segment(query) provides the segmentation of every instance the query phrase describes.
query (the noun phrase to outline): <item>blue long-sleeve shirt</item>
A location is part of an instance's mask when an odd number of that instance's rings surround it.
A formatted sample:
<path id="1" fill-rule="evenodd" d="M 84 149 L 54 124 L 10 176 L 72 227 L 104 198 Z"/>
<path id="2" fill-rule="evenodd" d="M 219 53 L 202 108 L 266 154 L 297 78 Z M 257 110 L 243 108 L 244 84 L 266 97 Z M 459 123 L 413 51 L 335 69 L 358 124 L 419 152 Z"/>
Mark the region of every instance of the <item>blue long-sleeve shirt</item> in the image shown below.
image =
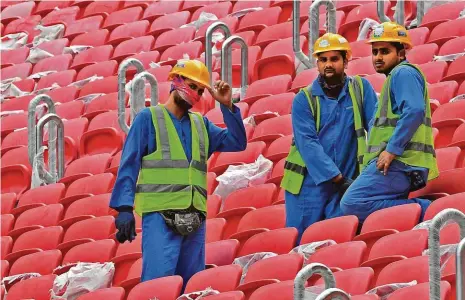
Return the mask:
<path id="1" fill-rule="evenodd" d="M 138 113 L 131 126 L 123 148 L 117 179 L 111 196 L 110 207 L 115 208 L 122 206 L 133 206 L 137 181 L 143 157 L 156 151 L 155 129 L 153 125 L 151 112 L 148 107 Z M 225 105 L 220 105 L 223 116 L 227 129 L 219 128 L 204 117 L 204 121 L 209 137 L 209 156 L 214 152 L 232 152 L 245 150 L 247 144 L 247 140 L 245 130 L 241 116 L 240 110 L 236 105 L 231 112 Z M 191 124 L 187 114 L 179 119 L 169 112 L 169 114 L 183 146 L 184 151 L 188 160 L 191 161 L 192 155 L 192 147 Z"/>
<path id="2" fill-rule="evenodd" d="M 357 163 L 357 139 L 354 128 L 353 104 L 348 91 L 348 80 L 337 99 L 331 99 L 327 97 L 316 79 L 312 85 L 312 95 L 320 97 L 320 130 L 317 134 L 314 119 L 306 96 L 301 92 L 295 96 L 292 108 L 292 119 L 295 142 L 297 148 L 303 159 L 308 170 L 308 175 L 305 179 L 303 187 L 317 185 L 330 180 L 340 174 L 352 178 L 355 174 Z M 362 78 L 364 93 L 363 107 L 364 127 L 368 132 L 370 121 L 374 116 L 377 99 L 376 94 L 369 82 Z"/>

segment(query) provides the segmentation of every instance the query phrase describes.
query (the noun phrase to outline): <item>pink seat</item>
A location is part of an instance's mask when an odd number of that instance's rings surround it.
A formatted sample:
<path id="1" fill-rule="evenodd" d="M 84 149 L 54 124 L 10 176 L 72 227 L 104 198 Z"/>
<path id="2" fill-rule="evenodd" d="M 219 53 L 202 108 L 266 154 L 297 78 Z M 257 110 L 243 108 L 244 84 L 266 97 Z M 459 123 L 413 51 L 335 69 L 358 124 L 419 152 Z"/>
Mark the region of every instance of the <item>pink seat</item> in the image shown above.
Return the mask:
<path id="1" fill-rule="evenodd" d="M 422 71 L 424 74 L 428 83 L 433 84 L 439 82 L 445 76 L 447 68 L 447 62 L 441 61 L 433 61 L 435 62 L 431 62 L 419 65 L 419 67 Z"/>
<path id="2" fill-rule="evenodd" d="M 262 10 L 256 11 L 249 13 L 242 18 L 240 22 L 237 30 L 238 32 L 245 31 L 254 31 L 258 33 L 267 27 L 278 24 L 279 19 L 281 12 L 281 8 L 276 6 L 277 7 L 266 8 Z"/>
<path id="3" fill-rule="evenodd" d="M 91 16 L 93 17 L 83 18 L 78 20 L 74 22 L 67 25 L 64 38 L 65 37 L 66 38 L 72 39 L 81 34 L 94 31 L 100 29 L 103 22 L 103 17 L 101 16 Z"/>
<path id="4" fill-rule="evenodd" d="M 94 76 L 108 77 L 114 75 L 116 75 L 118 66 L 118 63 L 114 60 L 109 60 L 107 61 L 101 62 L 89 65 L 81 69 L 78 74 L 76 80 L 77 81 L 88 78 Z"/>
<path id="5" fill-rule="evenodd" d="M 182 277 L 178 276 L 168 276 L 164 277 L 147 281 L 137 284 L 129 293 L 127 300 L 151 299 L 153 298 L 162 299 L 176 299 L 180 295 L 182 287 L 183 281 Z"/>
<path id="6" fill-rule="evenodd" d="M 137 54 L 141 52 L 149 52 L 154 42 L 154 38 L 151 36 L 141 36 L 133 39 L 122 42 L 116 47 L 111 59 L 113 59 L 119 62 L 130 56 Z"/>
<path id="7" fill-rule="evenodd" d="M 182 59 L 184 54 L 186 54 L 193 58 L 200 56 L 202 48 L 202 43 L 198 41 L 193 42 L 188 42 L 176 45 L 169 48 L 164 51 L 160 58 L 160 62 L 164 62 L 163 65 L 174 65 L 178 59 Z"/>
<path id="8" fill-rule="evenodd" d="M 295 94 L 293 93 L 282 93 L 284 94 L 279 94 L 267 97 L 260 99 L 253 104 L 250 108 L 248 115 L 256 115 L 255 120 L 259 122 L 260 115 L 264 115 L 263 114 L 268 111 L 275 112 L 280 116 L 286 115 L 291 113 L 291 108 L 292 104 Z"/>
<path id="9" fill-rule="evenodd" d="M 286 23 L 281 23 L 264 28 L 258 35 L 254 45 L 259 46 L 263 49 L 270 43 L 278 40 L 287 38 L 292 37 L 292 22 L 284 22 Z"/>
<path id="10" fill-rule="evenodd" d="M 72 1 L 42 1 L 44 2 L 39 2 L 36 8 L 35 14 L 40 14 L 38 15 L 44 16 L 53 11 L 54 11 L 55 8 L 64 9 L 69 7 Z"/>
<path id="11" fill-rule="evenodd" d="M 376 73 L 375 74 L 369 75 L 365 77 L 370 83 L 375 91 L 379 93 L 383 90 L 382 89 L 384 83 L 386 79 L 386 77 L 384 74 Z"/>
<path id="12" fill-rule="evenodd" d="M 67 206 L 73 202 L 82 198 L 97 195 L 108 193 L 112 189 L 115 179 L 114 174 L 104 173 L 103 174 L 99 174 L 81 178 L 71 183 L 66 192 L 66 196 L 59 201 L 64 205 Z"/>
<path id="13" fill-rule="evenodd" d="M 29 279 L 21 281 L 11 287 L 8 291 L 8 297 L 11 299 L 27 299 L 46 300 L 50 299 L 50 291 L 52 288 L 56 275 L 51 274 L 43 276 Z"/>
<path id="14" fill-rule="evenodd" d="M 442 46 L 446 41 L 450 40 L 459 36 L 465 36 L 465 19 L 454 19 L 449 21 L 442 23 L 438 25 L 432 30 L 428 40 L 429 43 L 435 43 L 439 45 L 437 46 Z"/>
<path id="15" fill-rule="evenodd" d="M 2 53 L 2 59 L 1 66 L 2 68 L 16 64 L 20 64 L 25 62 L 25 61 L 29 55 L 29 48 L 25 47 L 21 47 L 16 49 L 4 51 Z"/>
<path id="16" fill-rule="evenodd" d="M 465 37 L 458 37 L 448 41 L 443 44 L 439 51 L 439 55 L 447 55 L 459 53 L 463 52 L 465 49 Z"/>
<path id="17" fill-rule="evenodd" d="M 2 214 L 0 219 L 1 223 L 1 236 L 7 236 L 9 233 L 13 228 L 15 221 L 15 217 L 11 214 Z"/>
<path id="18" fill-rule="evenodd" d="M 72 55 L 68 54 L 64 54 L 56 56 L 47 58 L 46 58 L 36 63 L 33 69 L 32 74 L 41 72 L 50 71 L 63 71 L 68 70 L 72 60 Z"/>
<path id="19" fill-rule="evenodd" d="M 196 1 L 192 1 L 184 2 L 182 6 L 182 10 L 184 11 L 188 11 L 192 13 L 196 11 L 198 9 L 210 4 L 218 2 L 218 0 L 194 0 Z"/>
<path id="20" fill-rule="evenodd" d="M 447 148 L 436 149 L 436 156 L 438 164 L 438 167 L 440 172 L 457 168 L 461 167 L 460 164 L 459 157 L 461 153 L 461 149 L 458 147 L 445 147 Z"/>
<path id="21" fill-rule="evenodd" d="M 159 1 L 161 2 L 156 2 L 149 5 L 144 11 L 143 17 L 142 18 L 143 20 L 147 20 L 151 22 L 155 20 L 157 18 L 164 15 L 174 13 L 180 11 L 182 5 L 184 1 Z"/>
<path id="22" fill-rule="evenodd" d="M 211 122 L 220 127 L 224 127 L 226 126 L 224 123 L 223 114 L 220 107 L 215 107 L 215 108 L 209 111 L 205 114 L 205 117 Z M 248 115 L 249 107 L 247 103 L 243 102 L 239 102 L 235 104 L 235 105 L 240 111 L 242 119 L 243 119 Z"/>
<path id="23" fill-rule="evenodd" d="M 465 103 L 461 101 L 455 101 L 457 102 L 447 103 L 445 104 L 440 106 L 434 113 L 432 117 L 432 122 L 435 123 L 442 121 L 456 119 L 465 119 Z"/>
<path id="24" fill-rule="evenodd" d="M 465 212 L 465 193 L 458 193 L 456 194 L 450 195 L 436 200 L 430 205 L 426 211 L 425 215 L 424 220 L 431 220 L 440 212 L 445 209 L 449 208 L 453 208 L 463 212 Z"/>
<path id="25" fill-rule="evenodd" d="M 39 81 L 37 85 L 36 90 L 39 90 L 50 87 L 55 84 L 56 84 L 61 87 L 67 86 L 73 82 L 74 82 L 76 75 L 76 71 L 74 70 L 67 70 L 58 72 L 42 77 Z"/>
<path id="26" fill-rule="evenodd" d="M 272 142 L 267 148 L 264 154 L 265 157 L 270 160 L 274 162 L 280 161 L 286 157 L 287 157 L 293 139 L 293 135 L 288 135 L 279 138 Z"/>
<path id="27" fill-rule="evenodd" d="M 310 83 L 318 77 L 319 73 L 316 67 L 311 69 L 308 69 L 301 72 L 296 75 L 294 81 L 293 79 L 292 85 L 289 91 L 290 92 L 298 93 L 300 89 L 309 86 Z"/>
<path id="28" fill-rule="evenodd" d="M 450 65 L 447 71 L 447 74 L 440 80 L 443 81 L 454 80 L 458 82 L 459 84 L 465 81 L 465 72 L 463 69 L 463 65 L 465 62 L 465 57 L 463 56 L 462 56 L 453 61 Z M 465 46 L 464 49 L 465 51 Z"/>
<path id="29" fill-rule="evenodd" d="M 4 34 L 7 35 L 7 34 L 23 32 L 27 33 L 28 35 L 27 43 L 31 43 L 35 37 L 41 32 L 35 28 L 40 23 L 41 17 L 37 15 L 32 15 L 34 16 L 29 16 L 24 18 L 20 18 L 12 21 L 7 25 L 4 31 Z"/>
<path id="30" fill-rule="evenodd" d="M 430 194 L 435 193 L 440 193 L 455 194 L 465 192 L 465 183 L 461 179 L 465 174 L 465 168 L 458 169 L 454 169 L 441 172 L 439 177 L 435 180 L 428 182 L 427 186 L 420 190 L 411 193 L 410 197 L 419 197 Z"/>
<path id="31" fill-rule="evenodd" d="M 206 224 L 206 243 L 215 242 L 220 241 L 222 238 L 226 223 L 226 220 L 222 218 L 215 218 L 211 219 L 207 219 Z"/>
<path id="32" fill-rule="evenodd" d="M 230 29 L 231 33 L 235 33 L 235 34 L 240 36 L 245 40 L 247 45 L 252 45 L 253 43 L 252 41 L 248 43 L 249 39 L 245 38 L 244 39 L 243 33 L 245 32 L 238 33 L 236 34 L 235 31 L 237 26 L 239 22 L 238 17 L 231 16 L 227 16 L 225 17 L 220 19 L 216 21 L 209 21 L 205 23 L 196 31 L 195 36 L 195 40 L 198 41 L 204 42 L 207 30 L 210 25 L 217 21 L 225 23 Z M 248 34 L 255 35 L 255 32 L 251 31 L 253 32 L 248 32 Z M 233 44 L 233 49 L 234 49 L 239 46 Z"/>
<path id="33" fill-rule="evenodd" d="M 431 30 L 437 26 L 437 25 L 446 21 L 451 20 L 457 19 L 460 13 L 465 7 L 465 3 L 461 2 L 456 2 L 454 3 L 444 3 L 443 5 L 435 6 L 431 7 L 425 14 L 420 25 L 420 26 L 429 28 Z"/>
<path id="34" fill-rule="evenodd" d="M 357 241 L 348 242 L 334 245 L 326 247 L 317 251 L 308 259 L 308 263 L 321 263 L 331 268 L 339 268 L 344 270 L 359 267 L 367 250 L 365 242 Z"/>
<path id="35" fill-rule="evenodd" d="M 191 21 L 197 21 L 199 17 L 202 12 L 215 14 L 214 15 L 219 19 L 226 17 L 231 11 L 232 10 L 232 6 L 231 2 L 222 2 L 218 3 L 215 3 L 208 5 L 202 7 L 196 10 L 192 15 Z"/>
<path id="36" fill-rule="evenodd" d="M 105 46 L 102 46 L 91 48 L 80 53 L 75 56 L 72 64 L 70 68 L 78 71 L 87 66 L 100 62 L 104 62 L 109 60 L 113 52 L 113 48 L 110 44 Z"/>
<path id="37" fill-rule="evenodd" d="M 31 15 L 36 7 L 35 3 L 27 2 L 21 2 L 23 3 L 14 4 L 7 7 L 3 9 L 2 14 L 2 23 L 6 24 L 14 20 L 27 17 Z"/>
<path id="38" fill-rule="evenodd" d="M 457 92 L 459 85 L 456 81 L 442 81 L 428 86 L 428 90 L 430 99 L 434 99 L 438 100 L 441 105 L 444 104 L 448 103 L 450 99 L 454 98 Z"/>
<path id="39" fill-rule="evenodd" d="M 352 295 L 358 295 L 366 293 L 371 287 L 374 282 L 374 273 L 372 269 L 368 267 L 361 267 L 345 270 L 339 271 L 334 273 L 334 277 L 336 281 L 336 288 L 339 288 Z M 321 277 L 314 285 L 324 285 L 324 281 Z"/>
<path id="40" fill-rule="evenodd" d="M 97 2 L 92 2 L 88 5 L 84 11 L 83 17 L 88 17 L 97 15 L 101 15 L 107 17 L 112 13 L 119 10 L 121 8 L 122 2 L 123 1 L 106 1 L 102 2 L 96 1 Z"/>
<path id="41" fill-rule="evenodd" d="M 99 30 L 95 30 L 84 33 L 78 35 L 72 40 L 71 45 L 89 45 L 94 47 L 103 46 L 104 46 L 108 38 L 109 34 L 109 30 L 105 29 L 101 29 Z"/>
<path id="42" fill-rule="evenodd" d="M 79 97 L 85 96 L 91 94 L 95 94 L 102 93 L 106 94 L 110 93 L 117 92 L 118 85 L 117 84 L 117 76 L 111 76 L 91 82 L 90 82 L 84 85 L 79 92 Z"/>
<path id="43" fill-rule="evenodd" d="M 17 64 L 13 66 L 8 67 L 0 69 L 0 75 L 3 80 L 5 80 L 11 78 L 18 77 L 24 79 L 31 74 L 32 66 L 30 63 L 24 63 L 20 64 Z"/>
<path id="44" fill-rule="evenodd" d="M 358 75 L 365 76 L 369 75 L 376 74 L 376 72 L 373 66 L 372 59 L 371 55 L 370 57 L 364 57 L 350 62 L 347 69 L 346 74 L 350 76 Z"/>
<path id="45" fill-rule="evenodd" d="M 156 50 L 162 52 L 170 47 L 174 46 L 179 44 L 186 43 L 192 40 L 196 31 L 194 27 L 188 27 L 184 28 L 180 28 L 168 31 L 161 34 L 158 37 L 152 50 Z"/>
<path id="46" fill-rule="evenodd" d="M 27 146 L 28 141 L 27 138 L 27 128 L 24 128 L 20 130 L 17 130 L 8 134 L 5 138 L 4 137 L 1 145 L 2 153 L 3 154 L 5 153 L 2 151 L 8 151 L 15 148 L 22 146 Z"/>
<path id="47" fill-rule="evenodd" d="M 404 288 L 394 291 L 389 297 L 389 299 L 396 300 L 419 299 L 428 299 L 430 291 L 429 289 L 430 283 L 422 283 L 414 286 Z M 446 281 L 441 281 L 440 286 L 441 294 L 439 299 L 444 300 L 450 299 L 451 293 L 451 285 Z"/>
<path id="48" fill-rule="evenodd" d="M 401 282 L 409 282 L 415 280 L 419 283 L 424 283 L 429 281 L 429 273 L 428 256 L 420 256 L 391 263 L 382 270 L 376 282 L 375 286 Z"/>
<path id="49" fill-rule="evenodd" d="M 273 229 L 256 234 L 245 240 L 243 245 L 238 255 L 239 257 L 251 254 L 258 252 L 271 252 L 279 254 L 286 254 L 290 252 L 294 247 L 297 241 L 298 234 L 297 229 L 293 228 L 280 228 L 276 229 Z"/>
<path id="50" fill-rule="evenodd" d="M 111 14 L 107 16 L 104 23 L 102 28 L 111 30 L 117 27 L 118 26 L 137 21 L 142 17 L 143 9 L 140 7 L 131 7 L 133 8 L 128 8 L 112 12 Z"/>
<path id="51" fill-rule="evenodd" d="M 60 105 L 56 107 L 56 112 L 59 117 L 66 119 L 71 119 L 78 118 L 83 114 L 84 108 L 85 105 L 83 101 L 73 101 Z"/>
<path id="52" fill-rule="evenodd" d="M 67 24 L 71 24 L 77 20 L 77 17 L 80 11 L 80 8 L 76 6 L 70 6 L 70 7 L 59 9 L 61 10 L 53 10 L 48 13 L 42 20 L 42 22 L 44 26 L 48 26 L 57 24 L 62 23 Z M 52 3 L 49 1 L 43 2 L 48 3 Z M 64 1 L 55 1 L 58 2 L 66 2 Z"/>
<path id="53" fill-rule="evenodd" d="M 280 75 L 267 78 L 255 81 L 248 87 L 245 98 L 240 100 L 249 104 L 249 106 L 259 99 L 270 96 L 287 92 L 290 88 L 292 79 L 291 75 L 285 74 L 287 75 Z"/>
<path id="54" fill-rule="evenodd" d="M 85 156 L 80 158 L 74 161 L 67 167 L 65 172 L 63 176 L 59 182 L 67 185 L 67 186 L 76 180 L 85 177 L 104 173 L 110 163 L 111 155 L 107 153 L 102 153 L 104 154 L 100 154 Z"/>
<path id="55" fill-rule="evenodd" d="M 111 239 L 103 239 L 95 241 L 91 241 L 75 246 L 67 251 L 63 258 L 63 265 L 72 263 L 85 262 L 102 263 L 110 261 L 114 254 L 116 250 L 116 242 Z"/>
<path id="56" fill-rule="evenodd" d="M 259 141 L 265 141 L 268 145 L 273 141 L 280 137 L 293 134 L 292 125 L 292 119 L 290 114 L 281 116 L 265 120 L 259 124 L 256 127 L 250 142 Z"/>
<path id="57" fill-rule="evenodd" d="M 408 61 L 414 64 L 423 64 L 434 61 L 433 60 L 434 56 L 438 54 L 438 52 L 439 48 L 437 44 L 431 43 L 433 44 L 426 44 L 418 46 L 416 46 L 411 50 L 407 53 L 407 57 Z"/>
<path id="58" fill-rule="evenodd" d="M 187 11 L 181 11 L 159 17 L 152 23 L 148 32 L 152 36 L 157 37 L 164 32 L 172 30 L 178 28 L 187 23 L 190 18 L 190 13 Z"/>
<path id="59" fill-rule="evenodd" d="M 277 190 L 276 186 L 273 184 L 260 184 L 260 185 L 243 188 L 235 191 L 228 195 L 228 196 L 224 201 L 222 210 L 223 212 L 229 210 L 242 207 L 246 207 L 263 208 L 271 205 L 273 200 L 276 196 Z"/>
<path id="60" fill-rule="evenodd" d="M 64 48 L 68 46 L 70 41 L 66 38 L 60 38 L 62 39 L 58 39 L 50 41 L 46 41 L 38 45 L 37 48 L 41 49 L 47 52 L 56 56 L 63 54 L 64 50 Z"/>
<path id="61" fill-rule="evenodd" d="M 100 96 L 92 100 L 87 106 L 85 112 L 83 116 L 91 120 L 96 116 L 102 113 L 113 111 L 118 111 L 118 96 L 116 91 L 115 93 L 111 93 Z M 128 96 L 126 95 L 125 103 L 128 99 Z"/>
<path id="62" fill-rule="evenodd" d="M 272 300 L 293 300 L 294 298 L 293 288 L 294 288 L 294 280 L 288 280 L 269 284 L 258 288 L 250 295 L 250 300 L 259 300 L 263 299 Z"/>
<path id="63" fill-rule="evenodd" d="M 26 191 L 19 199 L 18 204 L 16 208 L 12 210 L 12 214 L 18 215 L 27 210 L 34 208 L 52 204 L 57 204 L 61 198 L 65 195 L 65 185 L 60 183 L 51 184 L 37 187 L 33 189 Z"/>
<path id="64" fill-rule="evenodd" d="M 343 243 L 351 241 L 355 236 L 359 223 L 357 218 L 354 216 L 344 216 L 331 219 L 320 221 L 313 224 L 306 229 L 303 234 L 300 243 L 302 245 L 309 243 L 325 240 L 333 240 L 337 243 Z"/>
<path id="65" fill-rule="evenodd" d="M 259 142 L 248 143 L 247 147 L 244 151 L 236 152 L 225 152 L 219 153 L 214 165 L 211 169 L 211 171 L 216 173 L 217 175 L 221 174 L 226 170 L 229 165 L 235 165 L 245 163 L 251 163 L 255 161 L 258 157 L 258 156 L 264 152 L 266 145 L 264 142 L 258 141 Z"/>
<path id="66" fill-rule="evenodd" d="M 1 210 L 2 214 L 10 214 L 12 210 L 13 210 L 17 203 L 17 195 L 14 193 L 4 193 L 6 194 L 1 194 L 1 203 L 0 201 L 1 206 Z"/>
<path id="67" fill-rule="evenodd" d="M 232 52 L 232 70 L 233 68 L 232 74 L 233 78 L 232 79 L 233 87 L 241 87 L 241 49 L 234 49 Z M 260 47 L 256 46 L 248 46 L 248 84 L 252 83 L 252 79 L 255 62 L 260 58 L 262 52 Z M 222 66 L 218 66 L 214 71 L 220 72 Z"/>
<path id="68" fill-rule="evenodd" d="M 107 44 L 115 46 L 125 41 L 144 36 L 147 32 L 149 28 L 150 23 L 146 20 L 141 20 L 143 21 L 138 21 L 126 24 L 119 26 L 113 30 L 108 38 Z"/>
<path id="69" fill-rule="evenodd" d="M 2 180 L 1 193 L 15 193 L 18 195 L 20 195 L 26 191 L 30 187 L 31 175 L 30 171 L 26 166 L 22 165 L 13 165 L 9 166 L 3 167 L 2 166 L 1 171 Z"/>
<path id="70" fill-rule="evenodd" d="M 208 243 L 205 245 L 206 259 L 206 264 L 214 265 L 216 266 L 231 265 L 234 259 L 237 255 L 239 248 L 239 241 L 234 239 L 227 239 L 229 240 L 224 240 Z"/>
<path id="71" fill-rule="evenodd" d="M 237 265 L 229 265 L 205 270 L 197 273 L 193 276 L 191 278 L 187 284 L 185 291 L 187 293 L 204 290 L 205 288 L 210 287 L 221 292 L 225 292 L 235 290 L 239 283 L 242 271 L 241 267 Z"/>
<path id="72" fill-rule="evenodd" d="M 371 44 L 367 44 L 365 40 L 360 40 L 362 41 L 355 41 L 350 43 L 350 45 L 352 52 L 352 56 L 351 60 L 353 60 L 365 57 L 371 56 L 372 54 Z"/>
<path id="73" fill-rule="evenodd" d="M 15 149 L 12 149 L 6 153 L 2 156 L 2 167 L 4 167 L 16 165 L 21 165 L 25 166 L 28 170 L 30 173 L 32 169 L 32 167 L 29 162 L 28 154 L 28 150 L 27 147 L 19 147 Z"/>
<path id="74" fill-rule="evenodd" d="M 109 288 L 103 288 L 83 295 L 78 297 L 77 299 L 80 300 L 91 300 L 104 299 L 123 300 L 125 295 L 125 290 L 121 287 L 113 287 Z"/>

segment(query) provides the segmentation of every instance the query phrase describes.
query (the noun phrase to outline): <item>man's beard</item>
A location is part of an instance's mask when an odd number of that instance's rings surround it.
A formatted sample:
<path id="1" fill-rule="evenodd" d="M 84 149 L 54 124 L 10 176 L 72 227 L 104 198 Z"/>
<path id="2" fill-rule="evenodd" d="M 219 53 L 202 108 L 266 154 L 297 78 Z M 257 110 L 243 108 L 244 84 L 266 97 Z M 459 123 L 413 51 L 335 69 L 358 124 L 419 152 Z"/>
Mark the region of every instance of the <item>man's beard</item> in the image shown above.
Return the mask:
<path id="1" fill-rule="evenodd" d="M 323 78 L 327 84 L 332 85 L 336 85 L 342 83 L 343 77 L 344 77 L 344 73 L 339 74 L 335 73 L 335 70 L 333 70 L 333 74 L 330 76 L 326 76 L 325 71 L 323 74 Z"/>
<path id="2" fill-rule="evenodd" d="M 176 90 L 174 92 L 173 90 L 174 96 L 174 101 L 177 106 L 181 109 L 185 111 L 187 111 L 191 109 L 192 107 L 192 105 L 190 104 L 182 98 Z"/>

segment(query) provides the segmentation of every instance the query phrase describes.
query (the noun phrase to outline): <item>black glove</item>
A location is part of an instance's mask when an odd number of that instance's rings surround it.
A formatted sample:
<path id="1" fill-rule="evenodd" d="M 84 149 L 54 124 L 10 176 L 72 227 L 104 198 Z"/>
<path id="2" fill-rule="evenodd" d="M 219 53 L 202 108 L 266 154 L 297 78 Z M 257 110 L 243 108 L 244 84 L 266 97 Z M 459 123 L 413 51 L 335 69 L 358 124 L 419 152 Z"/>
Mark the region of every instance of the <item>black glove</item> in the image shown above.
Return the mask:
<path id="1" fill-rule="evenodd" d="M 118 230 L 116 234 L 116 238 L 118 242 L 123 243 L 126 241 L 132 242 L 135 238 L 137 236 L 135 228 L 135 219 L 132 211 L 132 207 L 123 206 L 116 209 L 119 213 L 115 221 L 115 225 Z"/>
<path id="2" fill-rule="evenodd" d="M 344 195 L 344 194 L 349 187 L 353 182 L 353 180 L 349 178 L 345 177 L 343 177 L 339 182 L 335 183 L 336 187 L 341 194 L 341 196 Z"/>

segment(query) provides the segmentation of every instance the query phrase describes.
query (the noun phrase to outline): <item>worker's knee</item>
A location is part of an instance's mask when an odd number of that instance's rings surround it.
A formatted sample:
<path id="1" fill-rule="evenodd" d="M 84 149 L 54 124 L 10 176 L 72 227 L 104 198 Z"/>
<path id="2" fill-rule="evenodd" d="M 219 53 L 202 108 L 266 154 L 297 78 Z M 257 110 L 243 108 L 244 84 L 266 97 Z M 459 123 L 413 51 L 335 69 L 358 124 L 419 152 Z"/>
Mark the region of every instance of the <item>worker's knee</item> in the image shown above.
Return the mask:
<path id="1" fill-rule="evenodd" d="M 366 210 L 366 208 L 364 204 L 362 199 L 359 199 L 355 197 L 348 191 L 342 198 L 340 204 L 340 208 L 343 214 L 346 215 L 354 215 L 358 217 Z"/>

